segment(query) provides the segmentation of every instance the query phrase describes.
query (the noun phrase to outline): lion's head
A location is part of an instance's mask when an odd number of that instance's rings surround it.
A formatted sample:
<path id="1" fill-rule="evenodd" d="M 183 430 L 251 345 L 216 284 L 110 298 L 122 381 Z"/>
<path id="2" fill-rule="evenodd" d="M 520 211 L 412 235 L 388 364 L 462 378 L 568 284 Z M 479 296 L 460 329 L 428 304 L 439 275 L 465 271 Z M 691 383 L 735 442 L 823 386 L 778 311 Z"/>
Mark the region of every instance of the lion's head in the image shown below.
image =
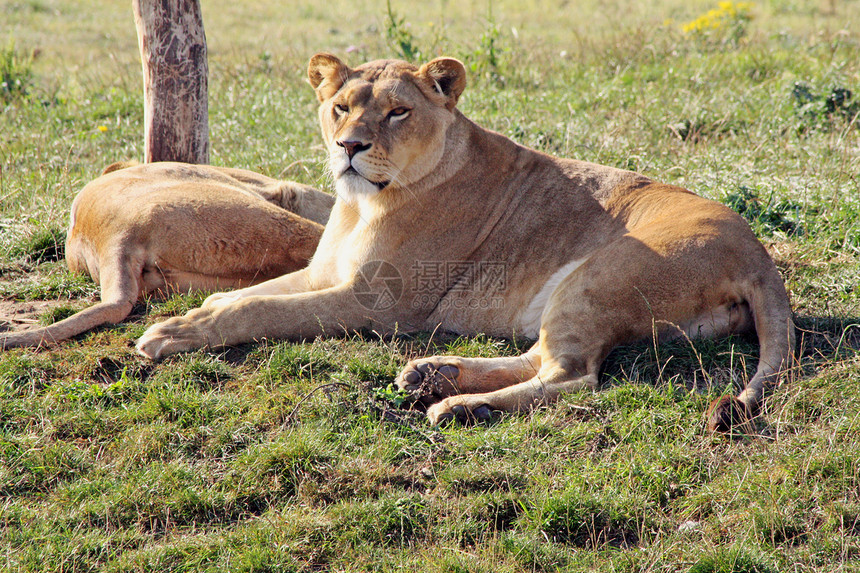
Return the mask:
<path id="1" fill-rule="evenodd" d="M 462 63 L 452 58 L 438 58 L 418 68 L 405 62 L 393 60 L 373 61 L 351 69 L 335 56 L 328 54 L 317 54 L 310 59 L 308 77 L 321 103 L 319 113 L 323 133 L 329 152 L 329 164 L 339 196 L 349 200 L 378 193 L 384 189 L 409 186 L 429 174 L 439 162 L 444 152 L 446 130 L 455 118 L 454 108 L 465 86 L 465 70 Z"/>

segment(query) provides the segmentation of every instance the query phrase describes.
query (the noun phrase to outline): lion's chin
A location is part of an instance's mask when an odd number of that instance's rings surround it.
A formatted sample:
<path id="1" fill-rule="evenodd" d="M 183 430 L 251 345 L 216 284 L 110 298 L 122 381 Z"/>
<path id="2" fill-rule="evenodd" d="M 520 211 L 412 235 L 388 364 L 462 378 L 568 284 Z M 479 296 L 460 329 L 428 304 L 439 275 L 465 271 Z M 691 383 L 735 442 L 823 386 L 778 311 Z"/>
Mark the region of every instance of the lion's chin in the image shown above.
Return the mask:
<path id="1" fill-rule="evenodd" d="M 388 182 L 376 183 L 372 182 L 355 172 L 350 170 L 345 172 L 335 180 L 335 186 L 338 196 L 339 196 L 350 202 L 377 194 L 388 185 Z"/>

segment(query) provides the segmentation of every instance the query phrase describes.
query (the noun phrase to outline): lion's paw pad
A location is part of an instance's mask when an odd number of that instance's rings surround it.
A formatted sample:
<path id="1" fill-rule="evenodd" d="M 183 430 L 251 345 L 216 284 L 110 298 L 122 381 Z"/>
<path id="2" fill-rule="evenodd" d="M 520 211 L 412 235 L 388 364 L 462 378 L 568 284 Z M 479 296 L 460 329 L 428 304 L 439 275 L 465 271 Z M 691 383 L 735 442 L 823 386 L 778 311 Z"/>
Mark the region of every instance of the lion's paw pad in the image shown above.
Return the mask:
<path id="1" fill-rule="evenodd" d="M 436 396 L 441 397 L 447 395 L 461 372 L 458 367 L 450 364 L 439 364 L 432 362 L 423 362 L 407 366 L 396 379 L 396 384 L 401 388 L 412 393 L 418 397 Z"/>
<path id="2" fill-rule="evenodd" d="M 467 426 L 479 423 L 487 424 L 493 422 L 493 410 L 489 405 L 484 404 L 471 408 L 462 404 L 457 404 L 447 408 L 444 402 L 435 405 L 428 410 L 428 416 L 432 424 L 436 426 L 443 426 L 455 422 L 461 425 Z"/>

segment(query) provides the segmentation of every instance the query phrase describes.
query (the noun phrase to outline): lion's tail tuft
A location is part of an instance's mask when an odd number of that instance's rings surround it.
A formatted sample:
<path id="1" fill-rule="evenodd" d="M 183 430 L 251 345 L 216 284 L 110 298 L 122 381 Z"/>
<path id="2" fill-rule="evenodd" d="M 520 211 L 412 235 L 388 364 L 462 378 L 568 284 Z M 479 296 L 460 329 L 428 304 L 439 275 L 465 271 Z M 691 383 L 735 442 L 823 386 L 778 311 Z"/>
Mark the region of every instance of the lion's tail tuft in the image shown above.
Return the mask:
<path id="1" fill-rule="evenodd" d="M 708 410 L 708 426 L 711 431 L 731 431 L 733 427 L 743 426 L 759 412 L 766 389 L 777 385 L 781 376 L 787 373 L 793 366 L 795 341 L 795 329 L 788 297 L 782 280 L 775 266 L 771 263 L 765 271 L 749 283 L 745 297 L 750 307 L 760 345 L 760 355 L 757 371 L 741 393 L 735 398 L 724 397 L 715 401 Z"/>

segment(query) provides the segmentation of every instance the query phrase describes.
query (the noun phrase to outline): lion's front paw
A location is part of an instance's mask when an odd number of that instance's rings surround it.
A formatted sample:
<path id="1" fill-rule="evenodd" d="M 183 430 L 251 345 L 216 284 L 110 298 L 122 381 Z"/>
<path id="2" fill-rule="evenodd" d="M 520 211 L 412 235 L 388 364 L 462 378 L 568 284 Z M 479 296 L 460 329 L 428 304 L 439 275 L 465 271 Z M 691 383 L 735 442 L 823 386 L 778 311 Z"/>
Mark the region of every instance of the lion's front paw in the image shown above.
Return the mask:
<path id="1" fill-rule="evenodd" d="M 240 296 L 237 291 L 228 291 L 226 292 L 217 292 L 210 295 L 206 298 L 201 306 L 203 308 L 215 308 L 227 306 L 238 300 Z"/>
<path id="2" fill-rule="evenodd" d="M 467 425 L 480 422 L 487 423 L 493 420 L 493 410 L 488 404 L 462 397 L 455 396 L 447 398 L 429 407 L 427 411 L 427 415 L 430 422 L 433 426 L 449 423 L 455 421 L 463 425 Z"/>
<path id="3" fill-rule="evenodd" d="M 398 387 L 409 392 L 416 398 L 426 405 L 430 405 L 448 396 L 458 393 L 458 385 L 457 380 L 460 374 L 460 369 L 448 360 L 436 358 L 412 360 L 397 377 L 394 382 Z"/>
<path id="4" fill-rule="evenodd" d="M 200 348 L 210 345 L 208 338 L 200 327 L 199 322 L 189 318 L 190 313 L 185 316 L 172 318 L 149 327 L 136 342 L 137 351 L 144 356 L 153 360 L 158 360 L 168 355 Z"/>

